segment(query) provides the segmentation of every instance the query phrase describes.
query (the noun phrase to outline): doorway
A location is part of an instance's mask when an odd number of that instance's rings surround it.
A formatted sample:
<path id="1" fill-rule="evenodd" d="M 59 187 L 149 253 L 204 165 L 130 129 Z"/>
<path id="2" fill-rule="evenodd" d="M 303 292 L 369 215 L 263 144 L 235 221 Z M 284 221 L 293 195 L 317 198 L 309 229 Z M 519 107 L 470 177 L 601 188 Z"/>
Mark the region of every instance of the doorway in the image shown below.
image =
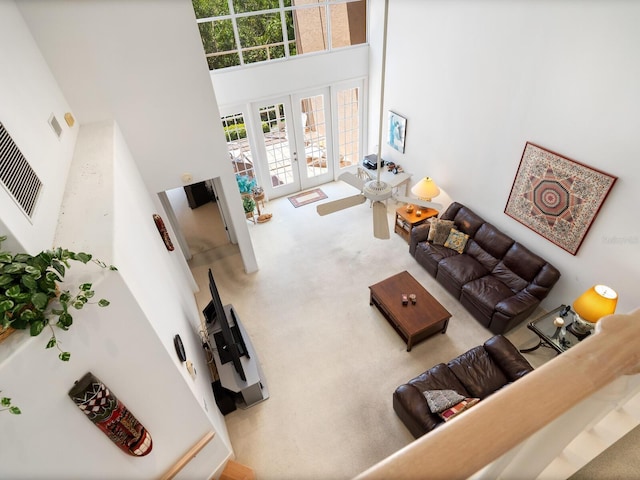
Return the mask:
<path id="1" fill-rule="evenodd" d="M 268 181 L 263 181 L 266 193 L 271 198 L 287 195 L 334 180 L 334 166 L 333 149 L 330 141 L 331 133 L 329 88 L 312 92 L 270 99 L 252 105 L 255 123 L 261 125 L 262 134 L 256 144 L 259 162 L 259 171 L 268 172 Z"/>
<path id="2" fill-rule="evenodd" d="M 234 171 L 237 177 L 244 177 L 247 182 L 253 181 L 265 190 L 267 198 L 275 198 L 291 194 L 333 181 L 343 169 L 356 165 L 360 160 L 364 138 L 363 132 L 364 104 L 362 100 L 363 80 L 358 80 L 293 94 L 270 98 L 242 105 L 221 107 L 221 118 Z"/>

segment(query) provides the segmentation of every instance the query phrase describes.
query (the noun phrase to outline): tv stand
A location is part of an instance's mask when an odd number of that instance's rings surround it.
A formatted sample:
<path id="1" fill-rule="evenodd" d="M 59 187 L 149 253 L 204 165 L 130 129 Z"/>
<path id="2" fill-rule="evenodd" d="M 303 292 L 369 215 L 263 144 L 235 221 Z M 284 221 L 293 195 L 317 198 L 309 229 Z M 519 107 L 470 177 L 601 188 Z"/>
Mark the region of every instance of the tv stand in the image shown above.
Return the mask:
<path id="1" fill-rule="evenodd" d="M 241 408 L 247 408 L 267 399 L 269 395 L 264 375 L 250 338 L 243 326 L 236 310 L 231 313 L 233 306 L 229 304 L 224 306 L 225 314 L 232 328 L 237 328 L 244 342 L 246 353 L 240 358 L 247 381 L 241 379 L 234 367 L 232 362 L 223 363 L 221 356 L 215 341 L 215 336 L 221 332 L 220 322 L 215 321 L 207 325 L 207 332 L 211 346 L 213 347 L 212 352 L 215 364 L 220 380 L 221 385 L 228 390 L 241 395 L 242 399 Z"/>

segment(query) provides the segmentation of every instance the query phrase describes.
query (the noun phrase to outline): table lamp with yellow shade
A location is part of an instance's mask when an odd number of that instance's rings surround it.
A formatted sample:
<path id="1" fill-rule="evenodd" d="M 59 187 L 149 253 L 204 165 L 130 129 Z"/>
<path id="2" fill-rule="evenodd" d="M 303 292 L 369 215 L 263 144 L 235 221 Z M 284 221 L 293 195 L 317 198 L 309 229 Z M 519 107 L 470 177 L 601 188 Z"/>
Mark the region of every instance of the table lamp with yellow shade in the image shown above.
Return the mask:
<path id="1" fill-rule="evenodd" d="M 599 284 L 592 287 L 575 300 L 573 304 L 573 309 L 576 314 L 575 319 L 570 328 L 578 337 L 588 335 L 594 329 L 597 322 L 603 317 L 614 313 L 616 308 L 618 297 L 617 293 L 611 288 L 604 285 Z"/>

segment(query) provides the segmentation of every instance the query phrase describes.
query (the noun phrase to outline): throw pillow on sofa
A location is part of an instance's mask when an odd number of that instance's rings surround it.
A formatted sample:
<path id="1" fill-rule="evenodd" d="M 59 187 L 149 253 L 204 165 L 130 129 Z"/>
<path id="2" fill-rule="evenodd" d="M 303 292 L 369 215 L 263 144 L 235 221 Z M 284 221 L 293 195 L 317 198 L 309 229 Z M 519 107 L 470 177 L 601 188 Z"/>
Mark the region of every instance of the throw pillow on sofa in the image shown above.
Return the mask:
<path id="1" fill-rule="evenodd" d="M 450 420 L 464 411 L 468 409 L 479 402 L 481 400 L 478 398 L 465 398 L 464 400 L 448 409 L 438 414 L 445 422 Z"/>
<path id="2" fill-rule="evenodd" d="M 439 413 L 455 406 L 466 398 L 453 390 L 448 389 L 446 390 L 427 390 L 423 392 L 430 410 L 433 413 Z"/>
<path id="3" fill-rule="evenodd" d="M 453 228 L 451 228 L 450 232 L 447 239 L 444 244 L 444 246 L 451 249 L 456 251 L 461 254 L 463 253 L 470 235 L 468 235 Z"/>
<path id="4" fill-rule="evenodd" d="M 451 229 L 455 226 L 453 220 L 443 220 L 436 218 L 429 219 L 431 225 L 429 231 L 427 240 L 431 242 L 436 245 L 443 245 L 447 239 Z"/>

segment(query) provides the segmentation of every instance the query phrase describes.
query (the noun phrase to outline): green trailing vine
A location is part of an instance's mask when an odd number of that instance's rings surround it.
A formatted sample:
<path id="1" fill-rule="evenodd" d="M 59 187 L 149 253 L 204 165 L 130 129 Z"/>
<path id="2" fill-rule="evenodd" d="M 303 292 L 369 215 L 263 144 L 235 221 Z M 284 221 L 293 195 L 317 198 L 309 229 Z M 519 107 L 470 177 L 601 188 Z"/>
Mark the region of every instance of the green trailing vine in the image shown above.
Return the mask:
<path id="1" fill-rule="evenodd" d="M 7 411 L 12 414 L 17 415 L 21 414 L 22 413 L 19 407 L 12 405 L 12 403 L 11 398 L 5 397 L 0 397 L 0 413 L 3 412 Z"/>
<path id="2" fill-rule="evenodd" d="M 82 310 L 87 304 L 96 304 L 100 307 L 107 307 L 110 302 L 103 298 L 96 302 L 92 301 L 95 294 L 91 283 L 82 283 L 73 294 L 68 290 L 59 291 L 59 284 L 64 278 L 66 272 L 74 261 L 85 264 L 92 262 L 102 268 L 117 270 L 113 265 L 108 265 L 83 252 L 76 253 L 62 248 L 43 251 L 34 256 L 24 253 L 15 254 L 0 250 L 0 325 L 2 329 L 11 328 L 24 330 L 28 329 L 31 336 L 39 336 L 48 325 L 52 335 L 45 348 L 58 348 L 60 361 L 69 361 L 71 353 L 61 348 L 60 343 L 56 336 L 53 325 L 65 331 L 69 329 L 73 323 L 72 310 Z M 7 236 L 0 236 L 0 246 Z"/>

